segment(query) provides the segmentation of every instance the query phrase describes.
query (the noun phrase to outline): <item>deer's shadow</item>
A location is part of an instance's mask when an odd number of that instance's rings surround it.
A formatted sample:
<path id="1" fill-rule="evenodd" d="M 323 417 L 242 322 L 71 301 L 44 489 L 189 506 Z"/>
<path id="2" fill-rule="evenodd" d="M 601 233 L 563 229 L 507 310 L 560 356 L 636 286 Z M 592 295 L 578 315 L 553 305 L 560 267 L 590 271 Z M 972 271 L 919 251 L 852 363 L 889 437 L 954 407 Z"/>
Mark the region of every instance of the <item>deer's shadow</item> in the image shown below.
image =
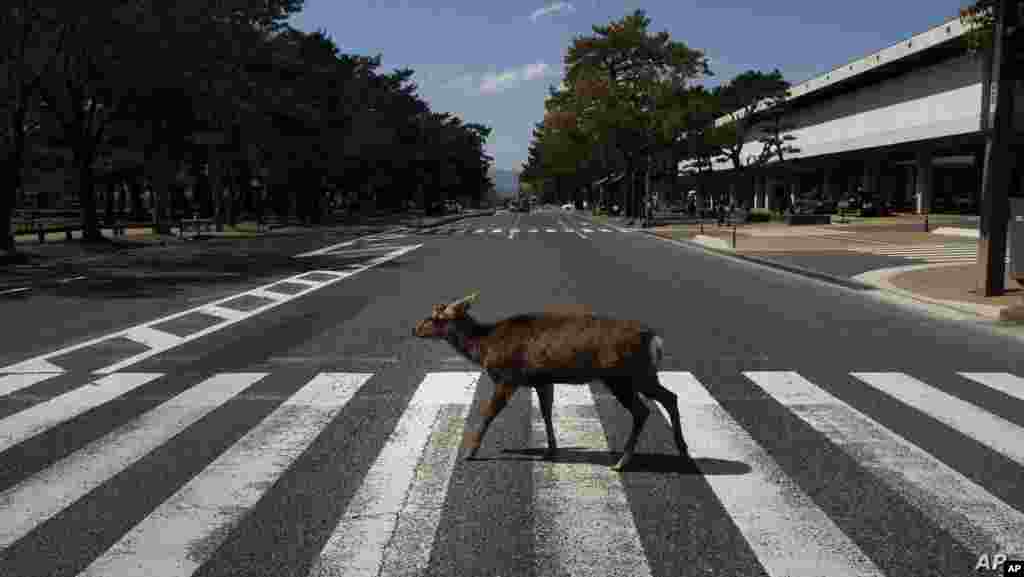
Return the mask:
<path id="1" fill-rule="evenodd" d="M 689 456 L 683 457 L 677 454 L 668 454 L 636 453 L 628 465 L 624 468 L 624 472 L 647 472 L 705 476 L 716 475 L 743 475 L 751 472 L 751 467 L 743 462 L 703 457 L 693 458 Z M 547 456 L 545 448 L 503 449 L 501 456 L 489 457 L 477 457 L 467 460 L 471 462 L 482 461 L 532 461 L 565 464 L 586 464 L 610 467 L 616 463 L 621 456 L 621 452 L 598 451 L 581 447 L 560 447 L 554 455 Z"/>

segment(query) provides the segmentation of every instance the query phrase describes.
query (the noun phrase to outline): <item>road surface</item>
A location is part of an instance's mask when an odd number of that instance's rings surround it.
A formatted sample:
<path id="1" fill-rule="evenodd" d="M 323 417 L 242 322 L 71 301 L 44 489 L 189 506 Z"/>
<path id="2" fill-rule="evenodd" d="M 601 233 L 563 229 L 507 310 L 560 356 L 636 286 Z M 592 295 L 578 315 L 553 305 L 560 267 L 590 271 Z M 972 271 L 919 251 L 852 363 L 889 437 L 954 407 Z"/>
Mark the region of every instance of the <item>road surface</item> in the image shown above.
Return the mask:
<path id="1" fill-rule="evenodd" d="M 157 292 L 144 277 L 132 286 L 145 294 L 102 295 L 101 287 L 42 291 L 0 304 L 7 325 L 0 368 L 0 576 L 145 575 L 775 576 L 976 575 L 979 563 L 1024 556 L 1024 373 L 1020 342 L 889 303 L 873 293 L 823 283 L 557 212 L 499 214 L 455 223 L 430 234 L 404 231 L 364 238 L 279 243 L 280 265 Z M 559 304 L 584 304 L 603 314 L 641 320 L 660 331 L 666 344 L 661 382 L 676 392 L 692 460 L 677 456 L 663 414 L 653 411 L 630 469 L 620 474 L 610 471 L 630 429 L 630 417 L 599 384 L 558 387 L 554 416 L 561 451 L 543 461 L 544 436 L 534 398 L 522 390 L 498 418 L 475 461 L 458 460 L 463 430 L 480 424 L 479 406 L 495 385 L 445 344 L 413 339 L 411 329 L 431 305 L 480 291 L 474 314 L 484 321 Z"/>

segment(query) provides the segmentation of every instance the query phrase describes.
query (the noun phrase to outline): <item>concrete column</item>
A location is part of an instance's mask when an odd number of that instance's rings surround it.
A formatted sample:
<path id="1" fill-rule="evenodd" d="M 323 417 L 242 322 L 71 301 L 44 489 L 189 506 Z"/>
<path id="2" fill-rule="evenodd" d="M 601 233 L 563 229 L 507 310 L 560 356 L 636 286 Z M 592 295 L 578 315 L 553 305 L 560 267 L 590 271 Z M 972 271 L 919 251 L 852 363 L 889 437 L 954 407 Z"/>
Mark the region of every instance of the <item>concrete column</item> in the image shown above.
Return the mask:
<path id="1" fill-rule="evenodd" d="M 923 149 L 918 151 L 916 160 L 917 176 L 916 180 L 917 210 L 917 214 L 923 214 L 929 210 L 931 206 L 933 166 L 932 162 L 933 156 L 932 151 L 928 149 Z"/>
<path id="2" fill-rule="evenodd" d="M 833 168 L 829 166 L 824 168 L 822 180 L 822 192 L 829 200 L 838 200 L 839 192 L 835 184 Z"/>
<path id="3" fill-rule="evenodd" d="M 915 197 L 916 186 L 915 181 L 915 167 L 912 165 L 907 165 L 905 168 L 904 197 L 904 201 L 913 201 Z M 915 205 L 916 207 L 916 200 Z"/>

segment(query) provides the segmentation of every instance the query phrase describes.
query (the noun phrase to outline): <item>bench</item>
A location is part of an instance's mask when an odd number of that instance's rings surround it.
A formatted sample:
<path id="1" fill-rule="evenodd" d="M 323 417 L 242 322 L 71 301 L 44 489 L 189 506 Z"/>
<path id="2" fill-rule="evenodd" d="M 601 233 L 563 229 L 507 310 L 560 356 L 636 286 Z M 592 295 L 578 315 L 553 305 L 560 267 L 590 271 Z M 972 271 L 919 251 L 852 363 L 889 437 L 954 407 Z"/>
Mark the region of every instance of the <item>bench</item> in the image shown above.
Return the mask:
<path id="1" fill-rule="evenodd" d="M 214 219 L 191 218 L 193 219 L 181 219 L 179 222 L 179 238 L 184 237 L 187 228 L 195 228 L 195 235 L 191 238 L 199 238 L 204 230 L 208 231 L 212 230 L 214 223 Z"/>

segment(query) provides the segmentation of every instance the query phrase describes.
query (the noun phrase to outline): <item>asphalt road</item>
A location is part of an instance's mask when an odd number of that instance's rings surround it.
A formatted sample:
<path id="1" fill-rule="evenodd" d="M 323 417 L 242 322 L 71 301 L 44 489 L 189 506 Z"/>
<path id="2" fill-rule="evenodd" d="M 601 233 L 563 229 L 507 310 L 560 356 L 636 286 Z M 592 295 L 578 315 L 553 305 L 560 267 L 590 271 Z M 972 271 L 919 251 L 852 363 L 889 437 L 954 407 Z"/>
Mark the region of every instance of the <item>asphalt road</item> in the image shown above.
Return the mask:
<path id="1" fill-rule="evenodd" d="M 1024 382 L 1020 342 L 894 305 L 869 292 L 843 288 L 557 213 L 501 214 L 454 224 L 432 234 L 378 236 L 310 254 L 312 241 L 268 247 L 261 273 L 209 282 L 197 295 L 170 293 L 114 298 L 98 290 L 5 302 L 0 313 L 26 330 L 4 342 L 0 383 L 0 575 L 441 575 L 482 576 L 615 575 L 693 576 L 974 575 L 980 559 L 1024 557 Z M 660 380 L 677 393 L 692 459 L 677 457 L 665 419 L 653 411 L 631 467 L 621 474 L 609 471 L 631 428 L 629 416 L 599 384 L 559 388 L 554 409 L 561 451 L 550 461 L 541 460 L 543 433 L 532 397 L 522 390 L 494 424 L 476 461 L 456 461 L 463 430 L 479 425 L 478 407 L 495 386 L 446 345 L 413 339 L 410 329 L 432 306 L 479 290 L 475 316 L 487 321 L 556 304 L 584 304 L 601 314 L 639 319 L 662 332 L 667 350 Z M 110 316 L 102 328 L 61 328 L 76 307 L 91 319 Z M 325 246 L 352 240 L 322 239 Z"/>

